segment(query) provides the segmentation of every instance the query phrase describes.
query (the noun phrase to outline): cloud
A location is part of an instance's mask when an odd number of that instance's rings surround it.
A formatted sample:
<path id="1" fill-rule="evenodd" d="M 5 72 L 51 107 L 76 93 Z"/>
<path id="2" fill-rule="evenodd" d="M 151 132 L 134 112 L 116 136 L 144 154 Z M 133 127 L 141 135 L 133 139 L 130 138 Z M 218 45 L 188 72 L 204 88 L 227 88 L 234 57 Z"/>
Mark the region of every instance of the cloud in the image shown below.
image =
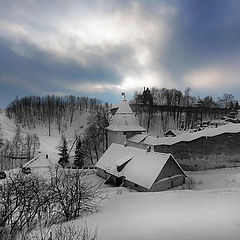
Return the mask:
<path id="1" fill-rule="evenodd" d="M 224 90 L 224 89 L 237 87 L 239 84 L 239 77 L 240 71 L 239 69 L 235 69 L 232 67 L 225 67 L 227 66 L 220 67 L 212 66 L 208 66 L 208 68 L 195 71 L 185 76 L 184 79 L 187 85 L 191 86 L 193 88 L 200 90 L 208 90 L 210 89 L 215 90 L 216 88 Z"/>
<path id="2" fill-rule="evenodd" d="M 240 18 L 239 14 L 240 4 L 238 0 L 220 1 L 213 0 L 209 1 L 196 0 L 192 1 L 183 0 L 161 1 L 131 1 L 125 0 L 113 1 L 107 0 L 99 1 L 95 0 L 81 1 L 69 0 L 67 4 L 63 1 L 43 0 L 39 1 L 21 0 L 12 1 L 2 0 L 0 11 L 0 81 L 12 86 L 11 94 L 15 96 L 20 89 L 15 87 L 20 84 L 23 92 L 28 94 L 55 92 L 60 93 L 95 94 L 101 96 L 116 94 L 123 90 L 130 93 L 136 90 L 140 90 L 144 87 L 167 87 L 184 89 L 188 86 L 195 88 L 203 94 L 210 89 L 221 96 L 224 87 L 228 86 L 230 91 L 239 87 L 238 79 L 239 74 L 238 67 L 239 63 L 240 45 L 239 39 Z"/>

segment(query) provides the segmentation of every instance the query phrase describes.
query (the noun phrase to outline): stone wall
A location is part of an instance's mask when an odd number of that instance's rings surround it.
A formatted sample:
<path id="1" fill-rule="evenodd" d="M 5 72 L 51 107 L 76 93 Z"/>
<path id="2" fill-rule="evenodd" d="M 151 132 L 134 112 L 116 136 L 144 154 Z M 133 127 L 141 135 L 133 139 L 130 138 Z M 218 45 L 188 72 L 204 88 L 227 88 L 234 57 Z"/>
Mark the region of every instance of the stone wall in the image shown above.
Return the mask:
<path id="1" fill-rule="evenodd" d="M 159 145 L 154 147 L 154 151 L 158 152 L 171 153 L 183 168 L 185 170 L 201 170 L 217 168 L 229 167 L 233 167 L 240 166 L 240 133 L 234 133 L 230 134 L 226 133 L 212 137 L 202 137 L 198 139 L 188 142 L 181 142 L 171 145 Z"/>

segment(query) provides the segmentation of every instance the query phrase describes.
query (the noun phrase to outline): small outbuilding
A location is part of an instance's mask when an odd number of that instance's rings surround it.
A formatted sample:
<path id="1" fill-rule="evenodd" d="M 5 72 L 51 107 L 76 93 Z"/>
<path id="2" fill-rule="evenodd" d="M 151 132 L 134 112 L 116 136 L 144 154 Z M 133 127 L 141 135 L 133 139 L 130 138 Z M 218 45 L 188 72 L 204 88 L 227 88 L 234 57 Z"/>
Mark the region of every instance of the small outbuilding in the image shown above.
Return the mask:
<path id="1" fill-rule="evenodd" d="M 32 172 L 35 172 L 40 174 L 44 173 L 45 174 L 50 174 L 50 173 L 53 167 L 60 166 L 58 163 L 59 157 L 58 153 L 39 153 L 38 155 L 23 165 L 23 168 L 30 168 Z"/>
<path id="2" fill-rule="evenodd" d="M 173 130 L 169 130 L 163 134 L 165 135 L 163 136 L 168 137 L 176 137 L 177 135 Z"/>
<path id="3" fill-rule="evenodd" d="M 110 183 L 116 186 L 123 186 L 132 188 L 138 191 L 163 191 L 184 184 L 186 175 L 181 167 L 172 155 L 170 154 L 154 152 L 149 149 L 145 150 L 138 148 L 113 143 L 102 156 L 96 164 L 97 172 L 98 175 L 106 179 L 106 183 Z"/>

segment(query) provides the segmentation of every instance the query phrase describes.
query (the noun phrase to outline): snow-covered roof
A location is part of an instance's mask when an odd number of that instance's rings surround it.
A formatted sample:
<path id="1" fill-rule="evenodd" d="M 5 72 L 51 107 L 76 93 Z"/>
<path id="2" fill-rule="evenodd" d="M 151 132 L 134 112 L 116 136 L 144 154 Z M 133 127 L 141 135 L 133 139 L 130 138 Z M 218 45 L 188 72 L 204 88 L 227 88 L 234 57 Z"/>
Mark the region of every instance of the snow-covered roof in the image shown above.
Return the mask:
<path id="1" fill-rule="evenodd" d="M 127 141 L 132 142 L 139 143 L 143 141 L 148 135 L 149 134 L 143 134 L 145 133 L 141 134 L 137 134 L 127 139 Z"/>
<path id="2" fill-rule="evenodd" d="M 124 98 L 121 103 L 118 104 L 118 109 L 116 113 L 117 114 L 133 114 L 133 112 L 126 98 Z"/>
<path id="3" fill-rule="evenodd" d="M 132 154 L 128 154 L 118 160 L 116 161 L 115 162 L 116 166 L 121 166 L 122 165 L 133 158 L 135 156 Z"/>
<path id="4" fill-rule="evenodd" d="M 129 105 L 128 101 L 124 98 L 122 102 L 117 106 L 119 106 L 117 111 L 113 117 L 112 121 L 111 121 L 109 126 L 106 129 L 113 131 L 141 131 L 141 132 L 145 131 L 145 129 L 139 125 L 139 124 L 130 106 Z"/>
<path id="5" fill-rule="evenodd" d="M 40 153 L 40 154 L 29 161 L 22 166 L 25 167 L 35 168 L 46 167 L 50 167 L 56 164 L 58 164 L 59 157 L 57 153 L 53 153 L 47 154 L 48 156 L 48 158 L 46 158 L 46 154 Z"/>
<path id="6" fill-rule="evenodd" d="M 174 131 L 170 129 L 170 130 L 167 131 L 163 134 L 166 136 L 170 136 L 168 135 L 174 136 L 178 135 L 174 132 L 176 131 Z"/>
<path id="7" fill-rule="evenodd" d="M 189 142 L 202 137 L 211 137 L 219 135 L 226 133 L 239 133 L 240 131 L 240 124 L 228 123 L 228 124 L 214 128 L 206 128 L 200 131 L 194 132 L 185 132 L 176 136 L 177 137 L 171 138 L 165 138 L 167 137 L 161 138 L 157 138 L 149 136 L 145 138 L 143 142 L 142 143 L 149 145 L 171 145 L 175 144 L 179 142 Z"/>
<path id="8" fill-rule="evenodd" d="M 121 171 L 122 176 L 124 176 L 126 180 L 130 181 L 143 187 L 150 189 L 164 166 L 168 160 L 172 155 L 170 154 L 154 152 L 148 152 L 145 150 L 128 146 L 124 147 L 123 145 L 113 143 L 107 150 L 99 160 L 96 164 L 96 167 L 100 168 L 108 172 L 113 175 L 118 176 L 117 165 L 124 160 L 129 159 L 131 155 L 132 158 Z"/>

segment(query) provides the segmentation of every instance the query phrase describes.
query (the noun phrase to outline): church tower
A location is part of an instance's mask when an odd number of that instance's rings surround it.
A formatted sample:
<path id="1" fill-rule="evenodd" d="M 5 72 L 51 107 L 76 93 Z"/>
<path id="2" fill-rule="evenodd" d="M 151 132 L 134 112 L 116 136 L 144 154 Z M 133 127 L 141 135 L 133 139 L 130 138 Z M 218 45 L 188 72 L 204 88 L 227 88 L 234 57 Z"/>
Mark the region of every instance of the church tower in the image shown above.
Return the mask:
<path id="1" fill-rule="evenodd" d="M 108 146 L 109 146 L 113 143 L 123 144 L 126 142 L 127 138 L 131 137 L 136 134 L 142 134 L 142 132 L 145 132 L 145 129 L 139 125 L 137 120 L 124 94 L 124 98 L 120 104 L 118 104 L 118 108 L 115 114 L 114 114 L 109 126 L 106 128 L 108 132 Z"/>

